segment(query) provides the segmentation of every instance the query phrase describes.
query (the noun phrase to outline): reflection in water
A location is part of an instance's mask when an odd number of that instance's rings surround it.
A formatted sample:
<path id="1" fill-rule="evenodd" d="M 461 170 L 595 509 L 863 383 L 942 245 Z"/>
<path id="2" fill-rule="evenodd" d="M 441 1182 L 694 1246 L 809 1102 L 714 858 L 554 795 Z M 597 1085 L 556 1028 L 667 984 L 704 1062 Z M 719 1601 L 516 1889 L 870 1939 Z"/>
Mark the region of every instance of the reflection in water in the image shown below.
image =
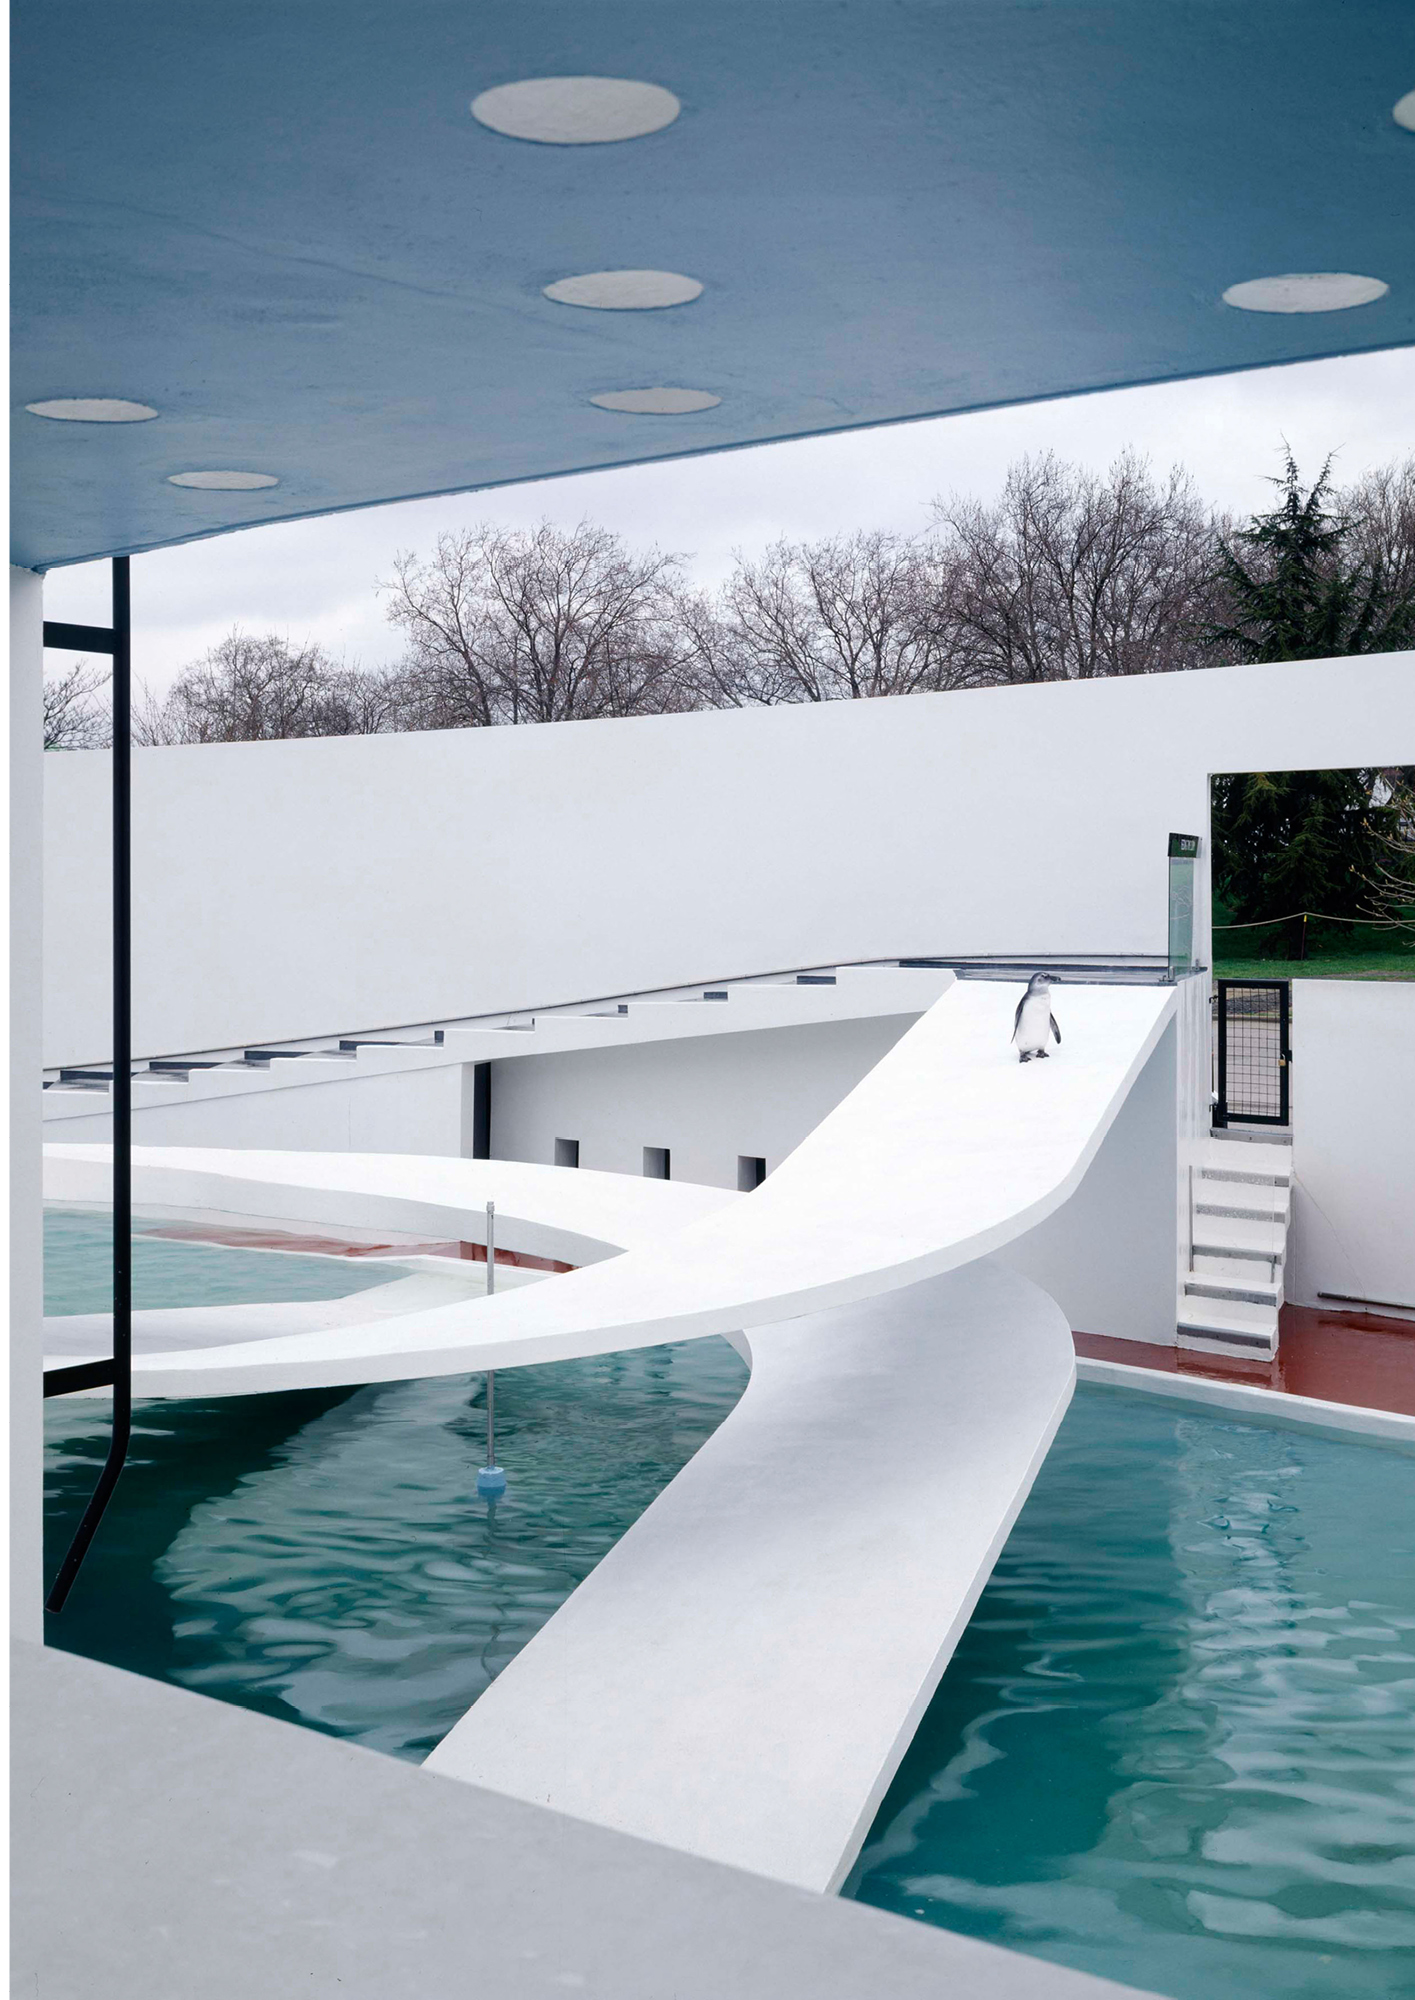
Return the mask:
<path id="1" fill-rule="evenodd" d="M 416 1760 L 428 1752 L 713 1431 L 745 1387 L 746 1367 L 723 1340 L 709 1339 L 623 1354 L 497 1372 L 497 1451 L 511 1481 L 504 1499 L 490 1504 L 474 1495 L 485 1435 L 483 1378 L 461 1376 L 327 1393 L 140 1405 L 132 1460 L 64 1615 L 51 1621 L 48 1641 Z M 51 1564 L 71 1529 L 107 1446 L 106 1405 L 48 1405 Z"/>
<path id="2" fill-rule="evenodd" d="M 872 1903 L 1183 2000 L 1248 2000 L 1267 1994 L 1333 2000 L 1415 1993 L 1415 1516 L 1411 1459 L 1393 1451 L 1201 1416 L 1108 1390 L 1080 1393 L 876 1822 L 847 1892 Z"/>
<path id="3" fill-rule="evenodd" d="M 132 1244 L 134 1309 L 334 1299 L 377 1286 L 406 1275 L 399 1265 L 169 1240 L 144 1233 L 157 1225 L 137 1217 Z M 109 1312 L 112 1304 L 112 1212 L 46 1206 L 44 1218 L 44 1313 L 56 1316 Z"/>

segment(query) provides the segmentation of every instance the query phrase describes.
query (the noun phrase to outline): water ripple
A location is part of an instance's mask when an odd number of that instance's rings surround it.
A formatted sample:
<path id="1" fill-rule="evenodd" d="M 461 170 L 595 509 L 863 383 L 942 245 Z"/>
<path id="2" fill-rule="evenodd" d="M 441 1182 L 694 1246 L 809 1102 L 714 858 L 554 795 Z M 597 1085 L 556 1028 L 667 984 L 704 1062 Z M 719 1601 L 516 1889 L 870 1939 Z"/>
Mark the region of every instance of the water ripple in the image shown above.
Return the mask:
<path id="1" fill-rule="evenodd" d="M 1181 1412 L 1108 1390 L 1080 1393 L 886 1801 L 847 1890 L 865 1901 L 1183 2000 L 1359 2000 L 1415 1994 L 1415 1533 L 1411 1459 L 1394 1452 Z"/>

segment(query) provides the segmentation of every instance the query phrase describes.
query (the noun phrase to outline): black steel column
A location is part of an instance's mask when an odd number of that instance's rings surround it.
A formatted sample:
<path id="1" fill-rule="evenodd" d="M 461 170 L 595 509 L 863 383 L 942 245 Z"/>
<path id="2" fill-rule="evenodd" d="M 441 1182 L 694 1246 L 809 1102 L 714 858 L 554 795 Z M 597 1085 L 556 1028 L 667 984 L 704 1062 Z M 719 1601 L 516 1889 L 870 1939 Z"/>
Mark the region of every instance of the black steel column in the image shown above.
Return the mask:
<path id="1" fill-rule="evenodd" d="M 129 558 L 113 560 L 112 787 L 112 991 L 113 1271 L 113 1403 L 111 1441 L 104 1467 L 46 1602 L 50 1612 L 61 1611 L 108 1504 L 127 1455 L 131 1429 L 132 1228 L 131 1199 L 131 647 Z"/>

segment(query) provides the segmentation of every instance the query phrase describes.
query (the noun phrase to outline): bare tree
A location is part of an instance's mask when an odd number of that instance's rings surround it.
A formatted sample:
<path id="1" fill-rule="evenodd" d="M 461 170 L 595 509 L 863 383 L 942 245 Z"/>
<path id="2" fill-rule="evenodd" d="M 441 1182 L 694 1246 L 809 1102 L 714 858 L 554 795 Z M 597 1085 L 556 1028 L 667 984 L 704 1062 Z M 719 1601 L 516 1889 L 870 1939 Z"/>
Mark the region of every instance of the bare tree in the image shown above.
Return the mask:
<path id="1" fill-rule="evenodd" d="M 1361 875 L 1366 897 L 1358 912 L 1375 927 L 1397 932 L 1404 938 L 1415 938 L 1415 766 L 1383 769 L 1377 774 L 1372 794 L 1375 843 L 1368 870 Z"/>
<path id="2" fill-rule="evenodd" d="M 777 542 L 756 562 L 739 554 L 732 577 L 714 600 L 699 596 L 684 601 L 681 614 L 692 643 L 699 698 L 713 706 L 877 697 L 967 685 L 970 673 L 956 646 L 953 624 L 937 616 L 938 580 L 936 553 L 915 539 L 882 531 L 858 531 L 812 543 Z"/>
<path id="3" fill-rule="evenodd" d="M 225 742 L 377 733 L 395 725 L 399 695 L 394 677 L 385 672 L 341 666 L 313 641 L 297 645 L 277 634 L 249 635 L 236 628 L 198 661 L 181 672 L 164 698 L 143 689 L 134 705 L 134 741 L 141 744 Z"/>
<path id="4" fill-rule="evenodd" d="M 110 673 L 81 658 L 63 674 L 45 678 L 43 690 L 44 750 L 61 750 L 103 747 L 111 741 L 111 722 L 107 702 L 99 697 L 111 678 Z"/>
<path id="5" fill-rule="evenodd" d="M 1415 454 L 1373 471 L 1338 492 L 1335 506 L 1350 525 L 1349 550 L 1378 581 L 1382 593 L 1393 602 L 1407 605 L 1415 601 Z"/>
<path id="6" fill-rule="evenodd" d="M 678 708 L 690 701 L 684 672 L 689 651 L 675 616 L 683 559 L 654 550 L 635 554 L 612 532 L 583 521 L 569 534 L 544 521 L 533 531 L 489 527 L 441 536 L 431 557 L 399 556 L 389 585 L 388 618 L 404 632 L 410 649 L 399 680 L 404 719 L 416 727 L 456 727 L 629 715 Z"/>
<path id="7" fill-rule="evenodd" d="M 1208 615 L 1214 526 L 1182 468 L 1174 467 L 1162 484 L 1155 482 L 1145 461 L 1127 452 L 1101 478 L 1049 454 L 1011 466 L 1001 500 L 992 506 L 958 496 L 935 503 L 940 558 L 939 618 L 953 623 L 955 645 L 968 656 L 976 681 L 1006 683 L 1065 680 L 1177 670 L 1208 664 L 1199 635 Z"/>

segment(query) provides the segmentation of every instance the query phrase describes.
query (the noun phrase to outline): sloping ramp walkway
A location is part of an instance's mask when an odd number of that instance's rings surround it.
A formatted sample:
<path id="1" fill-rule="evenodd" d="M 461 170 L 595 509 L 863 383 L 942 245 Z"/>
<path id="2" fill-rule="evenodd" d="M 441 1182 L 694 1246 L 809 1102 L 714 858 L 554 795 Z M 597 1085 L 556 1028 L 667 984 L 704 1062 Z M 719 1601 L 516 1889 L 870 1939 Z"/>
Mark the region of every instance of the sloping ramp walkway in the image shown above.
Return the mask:
<path id="1" fill-rule="evenodd" d="M 1069 1326 L 1043 1291 L 987 1260 L 877 1299 L 753 1331 L 750 1384 L 730 1417 L 435 1750 L 424 1767 L 584 1819 L 821 1892 L 841 1883 L 960 1636 L 1071 1397 L 1075 1370 Z"/>
<path id="2" fill-rule="evenodd" d="M 201 1397 L 401 1379 L 580 1356 L 711 1333 L 729 1333 L 872 1298 L 965 1265 L 1015 1239 L 1055 1210 L 1074 1191 L 1174 1009 L 1173 988 L 1071 985 L 1064 991 L 1064 1044 L 1052 1061 L 1019 1065 L 1009 1043 L 1019 985 L 956 981 L 758 1190 L 623 1255 L 531 1288 L 402 1315 L 241 1344 L 133 1357 L 135 1395 Z M 390 1200 L 421 1163 L 388 1158 L 381 1168 Z"/>

